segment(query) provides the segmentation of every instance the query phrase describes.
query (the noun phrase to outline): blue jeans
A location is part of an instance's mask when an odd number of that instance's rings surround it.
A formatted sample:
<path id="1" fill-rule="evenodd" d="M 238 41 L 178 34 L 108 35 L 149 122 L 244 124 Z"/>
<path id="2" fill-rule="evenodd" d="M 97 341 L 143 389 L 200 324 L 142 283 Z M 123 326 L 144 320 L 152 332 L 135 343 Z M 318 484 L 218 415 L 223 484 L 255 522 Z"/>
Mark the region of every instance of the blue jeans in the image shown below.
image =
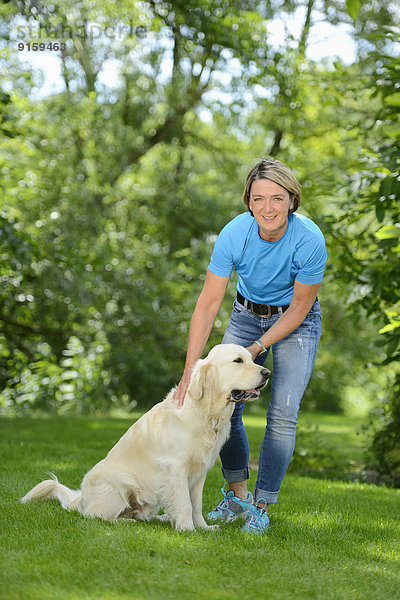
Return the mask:
<path id="1" fill-rule="evenodd" d="M 300 326 L 285 338 L 272 345 L 273 369 L 270 406 L 267 412 L 267 425 L 260 453 L 258 475 L 254 495 L 255 501 L 263 497 L 270 505 L 277 502 L 280 487 L 294 450 L 297 424 L 300 402 L 311 376 L 321 332 L 321 316 L 319 303 L 317 300 Z M 246 403 L 238 403 L 232 416 L 230 437 L 221 450 L 222 472 L 227 482 L 243 481 L 249 478 L 249 445 L 242 419 L 243 409 Z M 235 300 L 230 322 L 221 343 L 234 343 L 247 347 L 262 336 L 279 318 L 280 314 L 273 315 L 269 318 L 258 317 Z M 257 364 L 264 364 L 268 354 L 266 353 L 254 359 Z"/>

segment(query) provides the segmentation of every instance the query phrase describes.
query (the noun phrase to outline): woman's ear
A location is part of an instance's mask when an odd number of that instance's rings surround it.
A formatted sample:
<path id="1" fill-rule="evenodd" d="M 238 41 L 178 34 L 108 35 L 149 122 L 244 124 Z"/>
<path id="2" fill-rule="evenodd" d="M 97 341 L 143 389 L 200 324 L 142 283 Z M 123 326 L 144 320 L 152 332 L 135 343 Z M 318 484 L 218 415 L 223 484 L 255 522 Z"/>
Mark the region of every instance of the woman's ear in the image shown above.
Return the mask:
<path id="1" fill-rule="evenodd" d="M 291 193 L 289 194 L 290 198 L 290 201 L 288 215 L 292 214 L 294 212 L 294 208 L 295 200 L 297 199 L 297 195 L 293 194 L 295 193 Z"/>

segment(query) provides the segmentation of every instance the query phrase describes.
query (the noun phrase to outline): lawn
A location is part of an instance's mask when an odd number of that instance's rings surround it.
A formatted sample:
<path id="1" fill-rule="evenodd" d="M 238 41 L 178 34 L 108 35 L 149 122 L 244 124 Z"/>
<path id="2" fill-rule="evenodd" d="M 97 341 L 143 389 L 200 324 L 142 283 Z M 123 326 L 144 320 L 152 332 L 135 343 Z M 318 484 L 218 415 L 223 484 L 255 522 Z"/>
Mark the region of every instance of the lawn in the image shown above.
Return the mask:
<path id="1" fill-rule="evenodd" d="M 328 479 L 326 471 L 318 478 L 318 469 L 310 461 L 302 462 L 301 458 L 313 456 L 313 443 L 347 463 L 361 458 L 361 443 L 355 434 L 356 422 L 346 417 L 308 414 L 302 416 L 299 438 L 299 451 L 282 487 L 279 504 L 270 510 L 271 527 L 266 536 L 260 537 L 243 534 L 238 522 L 223 526 L 217 531 L 189 533 L 178 533 L 167 524 L 155 523 L 104 522 L 65 511 L 55 502 L 21 505 L 19 498 L 50 471 L 54 471 L 62 482 L 72 487 L 78 487 L 83 474 L 108 451 L 132 421 L 124 418 L 26 418 L 0 421 L 0 447 L 2 465 L 0 547 L 0 596 L 6 599 L 132 599 L 136 600 L 197 599 L 231 600 L 237 598 L 283 600 L 297 599 L 390 600 L 400 599 L 400 491 L 358 483 Z M 209 511 L 219 500 L 222 477 L 217 464 L 209 473 L 204 492 L 204 512 Z M 253 461 L 263 433 L 264 417 L 250 413 L 247 419 Z M 252 469 L 251 484 L 255 483 L 256 473 Z M 312 477 L 305 476 L 308 468 Z"/>

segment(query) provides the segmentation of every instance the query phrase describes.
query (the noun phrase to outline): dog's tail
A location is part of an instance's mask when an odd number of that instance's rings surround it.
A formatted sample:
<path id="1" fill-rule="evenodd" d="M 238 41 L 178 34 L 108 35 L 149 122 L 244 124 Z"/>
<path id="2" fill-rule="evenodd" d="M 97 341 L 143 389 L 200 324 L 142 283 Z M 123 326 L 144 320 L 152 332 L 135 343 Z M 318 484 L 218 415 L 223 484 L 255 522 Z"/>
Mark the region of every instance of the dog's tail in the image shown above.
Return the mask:
<path id="1" fill-rule="evenodd" d="M 57 478 L 54 474 L 50 473 L 52 479 L 43 481 L 37 485 L 24 496 L 21 500 L 22 504 L 31 501 L 42 501 L 46 499 L 56 499 L 60 501 L 63 508 L 70 510 L 76 509 L 76 510 L 80 511 L 81 490 L 72 490 L 62 484 L 59 483 Z"/>

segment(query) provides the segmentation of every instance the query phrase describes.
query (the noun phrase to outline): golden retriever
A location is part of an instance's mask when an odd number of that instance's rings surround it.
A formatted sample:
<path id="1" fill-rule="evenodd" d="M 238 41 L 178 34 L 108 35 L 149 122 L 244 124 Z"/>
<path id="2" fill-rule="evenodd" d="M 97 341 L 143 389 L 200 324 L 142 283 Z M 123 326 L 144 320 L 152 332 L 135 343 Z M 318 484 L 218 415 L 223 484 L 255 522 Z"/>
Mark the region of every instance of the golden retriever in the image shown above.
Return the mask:
<path id="1" fill-rule="evenodd" d="M 118 517 L 133 518 L 146 521 L 156 518 L 171 521 L 178 530 L 192 530 L 196 527 L 209 528 L 202 515 L 202 492 L 207 472 L 213 465 L 230 432 L 230 420 L 236 402 L 258 397 L 262 388 L 266 385 L 270 372 L 254 363 L 249 352 L 241 346 L 229 344 L 215 346 L 205 359 L 196 362 L 183 406 L 180 408 L 174 398 L 175 387 L 170 391 L 165 400 L 155 405 L 136 422 L 127 431 L 105 457 L 84 476 L 80 490 L 74 491 L 59 483 L 56 477 L 39 483 L 20 500 L 24 503 L 33 500 L 58 499 L 64 508 L 78 511 L 86 516 L 113 520 Z M 165 515 L 157 516 L 160 508 L 164 509 Z"/>

